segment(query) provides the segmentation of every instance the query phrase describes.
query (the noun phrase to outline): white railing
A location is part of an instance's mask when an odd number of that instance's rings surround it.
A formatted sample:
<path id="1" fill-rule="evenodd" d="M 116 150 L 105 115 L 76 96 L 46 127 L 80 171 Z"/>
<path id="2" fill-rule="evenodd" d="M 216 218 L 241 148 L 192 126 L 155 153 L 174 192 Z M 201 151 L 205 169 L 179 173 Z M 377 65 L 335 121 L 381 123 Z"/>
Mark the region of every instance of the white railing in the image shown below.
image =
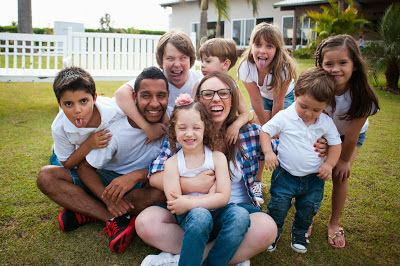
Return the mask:
<path id="1" fill-rule="evenodd" d="M 86 69 L 95 77 L 105 77 L 110 80 L 126 79 L 137 75 L 146 67 L 156 65 L 155 54 L 157 43 L 161 36 L 155 35 L 119 34 L 93 33 L 73 33 L 71 28 L 66 36 L 55 35 L 21 34 L 0 33 L 0 80 L 4 80 L 11 76 L 22 77 L 53 77 L 64 66 L 72 65 L 79 66 Z"/>

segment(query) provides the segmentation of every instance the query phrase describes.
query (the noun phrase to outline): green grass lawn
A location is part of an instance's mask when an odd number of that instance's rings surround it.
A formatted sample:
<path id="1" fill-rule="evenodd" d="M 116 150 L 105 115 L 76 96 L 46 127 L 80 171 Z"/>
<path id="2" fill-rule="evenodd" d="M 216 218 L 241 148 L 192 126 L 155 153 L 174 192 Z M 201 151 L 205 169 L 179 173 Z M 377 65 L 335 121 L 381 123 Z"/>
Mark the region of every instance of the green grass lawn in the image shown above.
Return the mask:
<path id="1" fill-rule="evenodd" d="M 0 265 L 51 264 L 74 265 L 82 264 L 97 265 L 138 265 L 147 254 L 160 252 L 154 248 L 147 246 L 140 238 L 136 237 L 129 248 L 121 255 L 114 254 L 108 247 L 108 238 L 101 233 L 105 225 L 101 222 L 85 226 L 73 232 L 63 233 L 59 228 L 57 217 L 62 208 L 43 195 L 36 187 L 36 177 L 40 168 L 48 163 L 51 152 L 52 139 L 50 126 L 58 111 L 58 107 L 50 83 L 0 83 L 0 249 Z M 360 150 L 350 178 L 349 195 L 342 216 L 342 224 L 346 231 L 346 249 L 334 249 L 327 244 L 327 232 L 326 225 L 329 217 L 332 185 L 331 181 L 327 182 L 321 210 L 316 217 L 309 251 L 301 256 L 290 249 L 290 227 L 293 220 L 293 208 L 289 214 L 277 250 L 272 253 L 264 252 L 251 259 L 252 265 L 282 264 L 300 265 L 315 264 L 353 265 L 368 264 L 394 265 L 400 263 L 400 144 L 400 97 L 378 89 L 381 108 L 379 113 L 370 118 L 370 125 L 364 145 Z M 114 92 L 123 82 L 97 82 L 98 95 L 112 96 Z M 264 183 L 269 184 L 270 172 L 264 171 Z M 311 60 L 301 63 L 302 69 L 313 65 Z M 241 88 L 247 102 L 248 94 Z M 270 199 L 266 190 L 266 202 Z M 262 208 L 266 210 L 266 203 Z"/>

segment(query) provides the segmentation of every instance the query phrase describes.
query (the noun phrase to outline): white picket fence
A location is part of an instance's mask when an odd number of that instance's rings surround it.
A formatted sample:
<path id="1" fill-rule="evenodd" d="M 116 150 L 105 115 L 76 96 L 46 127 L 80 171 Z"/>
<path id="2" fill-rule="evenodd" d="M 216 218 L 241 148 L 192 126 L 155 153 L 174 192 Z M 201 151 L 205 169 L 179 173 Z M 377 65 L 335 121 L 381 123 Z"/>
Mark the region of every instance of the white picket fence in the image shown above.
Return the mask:
<path id="1" fill-rule="evenodd" d="M 56 73 L 65 66 L 73 65 L 82 67 L 90 72 L 96 80 L 128 80 L 136 76 L 146 67 L 156 65 L 155 53 L 158 40 L 161 36 L 155 35 L 121 34 L 91 33 L 74 33 L 70 28 L 67 35 L 12 34 L 10 33 L 0 33 L 0 81 L 52 81 Z"/>

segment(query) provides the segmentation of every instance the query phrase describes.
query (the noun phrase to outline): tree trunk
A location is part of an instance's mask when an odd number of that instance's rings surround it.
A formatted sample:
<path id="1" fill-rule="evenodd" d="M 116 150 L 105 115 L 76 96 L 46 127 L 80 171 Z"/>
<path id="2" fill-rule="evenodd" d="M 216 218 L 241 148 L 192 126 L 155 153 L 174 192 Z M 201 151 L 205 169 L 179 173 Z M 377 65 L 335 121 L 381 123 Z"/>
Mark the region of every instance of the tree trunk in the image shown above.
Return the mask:
<path id="1" fill-rule="evenodd" d="M 386 79 L 387 87 L 391 90 L 399 91 L 398 85 L 400 74 L 400 70 L 398 65 L 397 65 L 393 62 L 388 60 L 387 62 L 387 66 L 385 71 L 385 75 Z"/>
<path id="2" fill-rule="evenodd" d="M 217 20 L 216 29 L 216 36 L 214 37 L 219 38 L 221 37 L 221 21 L 219 20 Z"/>
<path id="3" fill-rule="evenodd" d="M 33 33 L 32 22 L 32 13 L 31 0 L 18 0 L 18 32 L 21 33 Z"/>
<path id="4" fill-rule="evenodd" d="M 208 20 L 207 16 L 208 8 L 208 0 L 202 0 L 201 2 L 201 6 L 200 23 L 199 38 L 200 44 L 202 39 L 202 38 L 207 36 L 207 26 Z"/>

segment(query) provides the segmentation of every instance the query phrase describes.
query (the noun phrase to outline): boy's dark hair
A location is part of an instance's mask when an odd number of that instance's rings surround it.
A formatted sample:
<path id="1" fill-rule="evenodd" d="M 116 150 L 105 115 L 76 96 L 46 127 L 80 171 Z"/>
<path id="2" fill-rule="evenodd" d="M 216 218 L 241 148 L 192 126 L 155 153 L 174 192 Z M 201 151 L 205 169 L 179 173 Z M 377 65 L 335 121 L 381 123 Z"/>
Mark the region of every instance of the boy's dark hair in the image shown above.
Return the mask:
<path id="1" fill-rule="evenodd" d="M 199 53 L 200 59 L 204 56 L 214 56 L 219 58 L 220 62 L 223 62 L 228 59 L 230 60 L 231 64 L 229 68 L 230 69 L 236 64 L 238 57 L 238 53 L 235 41 L 231 39 L 215 38 L 208 40 L 202 44 L 198 51 Z"/>
<path id="2" fill-rule="evenodd" d="M 58 72 L 56 76 L 53 85 L 53 89 L 58 102 L 66 90 L 73 92 L 77 90 L 82 90 L 92 95 L 94 99 L 96 91 L 95 83 L 91 75 L 86 71 L 82 68 L 74 66 L 65 68 Z"/>
<path id="3" fill-rule="evenodd" d="M 146 68 L 145 68 L 137 77 L 135 81 L 134 88 L 135 93 L 139 93 L 138 92 L 140 89 L 140 82 L 144 79 L 163 79 L 166 84 L 167 91 L 169 90 L 168 83 L 168 82 L 162 71 L 158 68 L 154 66 Z"/>
<path id="4" fill-rule="evenodd" d="M 157 45 L 156 52 L 156 59 L 157 63 L 162 70 L 163 66 L 163 58 L 166 45 L 170 43 L 177 49 L 182 53 L 190 57 L 190 68 L 194 65 L 196 57 L 195 49 L 190 38 L 187 34 L 182 31 L 177 30 L 173 29 L 166 32 L 160 39 Z"/>
<path id="5" fill-rule="evenodd" d="M 321 68 L 314 67 L 304 71 L 299 77 L 296 84 L 294 91 L 295 97 L 301 96 L 307 94 L 311 96 L 319 102 L 324 102 L 331 106 L 334 111 L 336 105 L 335 98 L 335 79 L 328 72 Z"/>

